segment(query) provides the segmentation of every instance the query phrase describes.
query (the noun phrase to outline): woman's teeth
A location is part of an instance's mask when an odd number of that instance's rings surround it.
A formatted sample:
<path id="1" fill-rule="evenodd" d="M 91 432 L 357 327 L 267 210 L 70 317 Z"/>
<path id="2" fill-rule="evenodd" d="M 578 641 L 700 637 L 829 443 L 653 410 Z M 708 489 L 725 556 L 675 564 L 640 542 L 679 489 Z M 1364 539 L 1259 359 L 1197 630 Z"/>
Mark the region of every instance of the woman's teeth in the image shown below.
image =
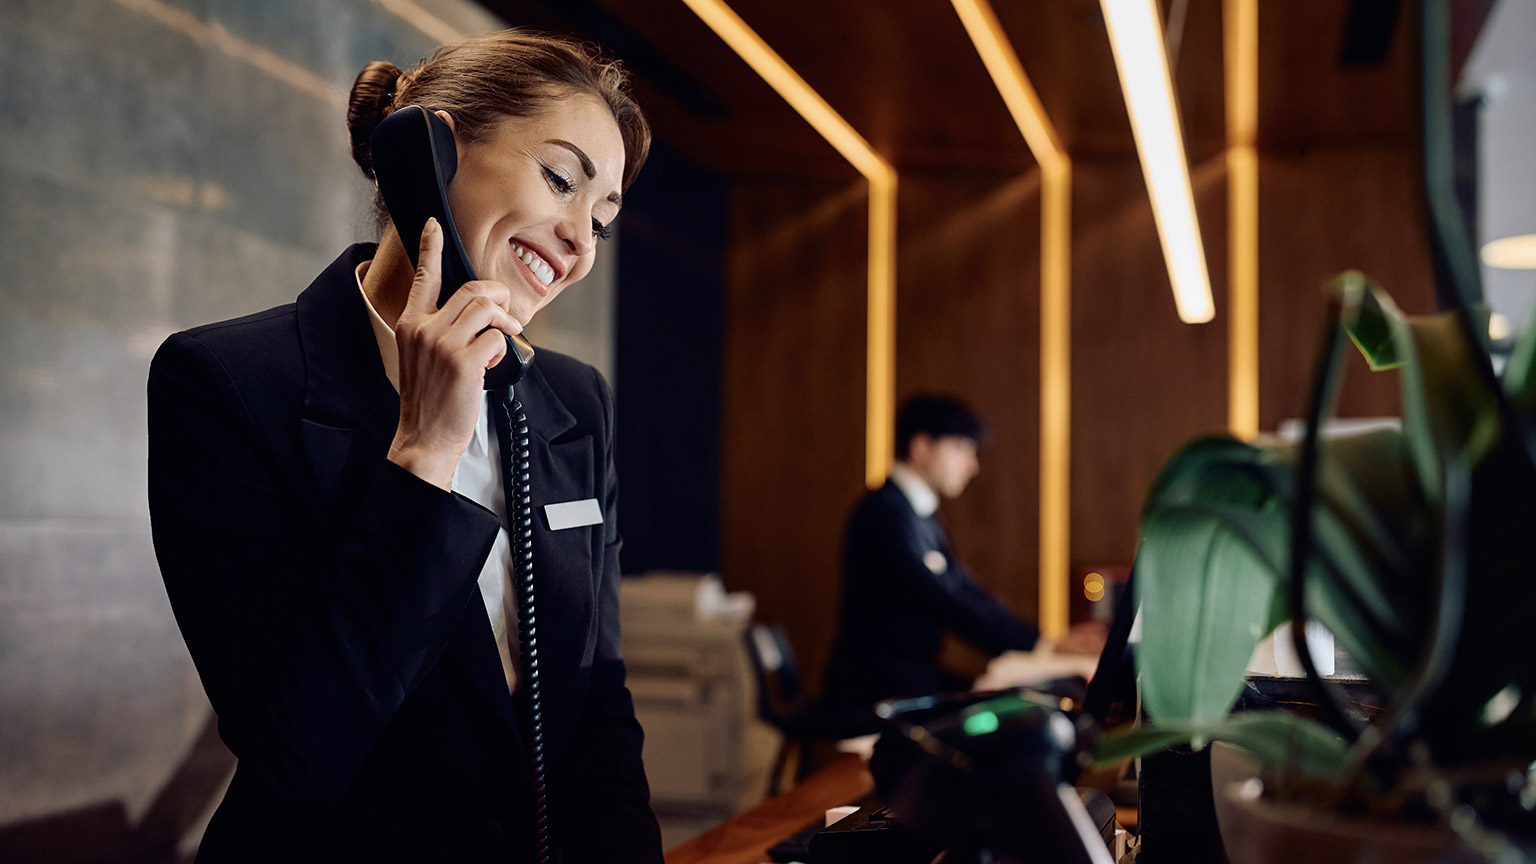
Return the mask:
<path id="1" fill-rule="evenodd" d="M 554 273 L 551 267 L 533 252 L 517 245 L 513 245 L 515 254 L 535 275 L 545 285 L 550 285 L 554 277 Z"/>

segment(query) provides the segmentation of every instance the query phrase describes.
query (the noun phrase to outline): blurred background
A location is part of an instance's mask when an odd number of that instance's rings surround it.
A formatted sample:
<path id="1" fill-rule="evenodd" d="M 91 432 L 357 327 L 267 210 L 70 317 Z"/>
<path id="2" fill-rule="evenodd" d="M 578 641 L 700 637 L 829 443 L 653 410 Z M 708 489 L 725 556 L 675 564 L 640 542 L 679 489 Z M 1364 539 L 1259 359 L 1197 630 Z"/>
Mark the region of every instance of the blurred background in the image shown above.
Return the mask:
<path id="1" fill-rule="evenodd" d="M 725 748 L 656 781 L 672 844 L 762 797 L 772 747 L 738 638 L 748 618 L 782 627 L 811 694 L 834 635 L 842 525 L 866 486 L 870 189 L 866 179 L 681 0 L 3 0 L 0 5 L 0 628 L 0 857 L 8 861 L 173 861 L 191 852 L 234 764 L 212 731 L 210 711 L 165 599 L 147 529 L 144 383 L 151 354 L 172 331 L 289 302 L 347 243 L 373 239 L 372 190 L 348 156 L 344 100 L 356 71 L 375 58 L 410 67 L 440 44 L 507 25 L 532 25 L 598 42 L 630 67 L 657 141 L 594 275 L 535 321 L 533 340 L 598 365 L 617 389 L 625 573 L 719 574 L 633 593 L 636 686 L 653 766 L 709 739 Z M 1418 4 L 1412 0 L 1257 0 L 1256 112 L 1247 134 L 1234 126 L 1224 1 L 1161 0 L 1161 11 L 1215 318 L 1195 325 L 1180 321 L 1099 0 L 996 2 L 996 16 L 1071 167 L 1064 315 L 1056 332 L 1042 317 L 1042 169 L 951 4 L 942 0 L 734 0 L 730 5 L 896 172 L 891 393 L 956 393 L 991 421 L 979 477 L 964 497 L 945 505 L 952 542 L 985 587 L 1052 634 L 1088 618 L 1133 555 L 1140 504 L 1158 465 L 1189 437 L 1229 429 L 1273 430 L 1302 411 L 1328 276 L 1350 267 L 1371 273 L 1409 313 L 1437 307 L 1422 166 Z M 1457 191 L 1463 218 L 1477 244 L 1536 231 L 1536 5 L 1520 0 L 1456 0 L 1446 46 L 1454 79 Z M 1536 292 L 1533 271 L 1482 268 L 1499 342 L 1526 328 Z M 1396 381 L 1351 369 L 1338 401 L 1341 418 L 1396 415 Z M 1234 213 L 1231 154 L 1240 146 L 1255 158 L 1256 205 Z M 720 627 L 666 641 L 672 609 L 710 609 Z M 1256 285 L 1253 335 L 1233 329 L 1233 279 Z M 981 660 L 956 645 L 949 662 L 975 671 Z M 1257 251 L 1234 257 L 1233 236 L 1253 236 Z M 1041 354 L 1047 332 L 1063 336 L 1060 355 Z"/>

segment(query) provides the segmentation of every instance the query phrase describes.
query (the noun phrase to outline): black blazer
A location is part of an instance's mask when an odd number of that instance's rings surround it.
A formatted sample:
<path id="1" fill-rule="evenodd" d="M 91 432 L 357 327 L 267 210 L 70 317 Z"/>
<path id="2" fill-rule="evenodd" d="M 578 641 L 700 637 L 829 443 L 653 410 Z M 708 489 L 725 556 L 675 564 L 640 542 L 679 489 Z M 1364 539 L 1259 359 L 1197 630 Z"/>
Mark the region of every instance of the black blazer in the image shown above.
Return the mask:
<path id="1" fill-rule="evenodd" d="M 152 362 L 149 380 L 149 496 L 155 547 L 173 610 L 218 718 L 221 736 L 239 760 L 235 776 L 205 835 L 198 860 L 525 860 L 531 848 L 531 798 L 517 702 L 508 692 L 476 581 L 499 527 L 496 515 L 470 500 L 430 485 L 385 459 L 398 421 L 399 399 L 386 377 L 353 270 L 375 250 L 363 244 L 346 250 L 293 304 L 170 336 Z M 640 759 L 642 741 L 619 654 L 618 563 L 612 393 L 594 368 L 542 349 L 527 379 L 516 387 L 530 424 L 536 593 L 554 835 L 566 862 L 661 861 L 660 840 Z M 550 532 L 543 505 L 587 498 L 599 500 L 604 524 Z"/>
<path id="2" fill-rule="evenodd" d="M 1038 630 L 1017 618 L 977 585 L 956 561 L 936 520 L 918 516 L 900 487 L 888 479 L 882 488 L 868 493 L 851 515 L 845 538 L 839 627 L 825 678 L 822 701 L 829 706 L 866 708 L 881 699 L 926 694 L 968 687 L 970 683 L 942 671 L 938 661 L 943 633 L 951 631 L 995 655 L 1008 650 L 1029 650 L 1037 643 Z"/>

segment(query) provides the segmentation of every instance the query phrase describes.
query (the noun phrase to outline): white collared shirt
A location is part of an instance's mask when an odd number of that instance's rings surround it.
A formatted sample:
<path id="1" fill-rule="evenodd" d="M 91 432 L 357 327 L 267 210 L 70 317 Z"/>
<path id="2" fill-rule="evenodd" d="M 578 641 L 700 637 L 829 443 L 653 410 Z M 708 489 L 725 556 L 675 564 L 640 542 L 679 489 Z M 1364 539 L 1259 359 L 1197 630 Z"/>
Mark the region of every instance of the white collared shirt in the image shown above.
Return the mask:
<path id="1" fill-rule="evenodd" d="M 501 478 L 501 452 L 490 433 L 491 396 L 486 394 L 473 437 L 457 464 L 451 487 L 455 491 L 486 507 L 497 515 L 503 527 L 499 528 L 493 547 L 478 578 L 478 584 L 487 612 L 509 690 L 516 691 L 517 678 L 515 622 L 517 615 L 511 581 L 510 537 L 506 529 L 506 509 Z M 382 319 L 362 289 L 362 279 L 371 262 L 363 261 L 356 269 L 357 282 L 365 304 L 387 376 L 393 387 L 399 392 L 399 354 L 394 330 Z"/>
<path id="2" fill-rule="evenodd" d="M 891 479 L 903 493 L 919 517 L 925 518 L 934 514 L 938 506 L 938 499 L 936 494 L 916 472 L 902 462 L 894 462 L 891 472 Z"/>

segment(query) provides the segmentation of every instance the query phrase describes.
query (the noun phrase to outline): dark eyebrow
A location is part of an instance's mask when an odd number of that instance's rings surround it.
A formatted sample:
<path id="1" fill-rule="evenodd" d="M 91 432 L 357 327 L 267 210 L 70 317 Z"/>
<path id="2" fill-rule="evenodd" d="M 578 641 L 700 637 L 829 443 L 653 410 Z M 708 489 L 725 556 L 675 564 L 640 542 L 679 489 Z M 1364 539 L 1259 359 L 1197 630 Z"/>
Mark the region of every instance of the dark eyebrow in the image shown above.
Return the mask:
<path id="1" fill-rule="evenodd" d="M 596 169 L 594 164 L 583 150 L 573 143 L 562 139 L 550 139 L 544 143 L 556 145 L 566 149 L 576 156 L 584 173 L 588 179 L 594 179 L 596 175 Z M 607 200 L 622 207 L 622 198 L 619 193 L 615 192 L 607 196 Z"/>
<path id="2" fill-rule="evenodd" d="M 560 139 L 549 139 L 546 143 L 562 147 L 573 153 L 579 161 L 582 169 L 588 179 L 595 179 L 596 171 L 595 166 L 585 152 L 573 143 Z"/>

